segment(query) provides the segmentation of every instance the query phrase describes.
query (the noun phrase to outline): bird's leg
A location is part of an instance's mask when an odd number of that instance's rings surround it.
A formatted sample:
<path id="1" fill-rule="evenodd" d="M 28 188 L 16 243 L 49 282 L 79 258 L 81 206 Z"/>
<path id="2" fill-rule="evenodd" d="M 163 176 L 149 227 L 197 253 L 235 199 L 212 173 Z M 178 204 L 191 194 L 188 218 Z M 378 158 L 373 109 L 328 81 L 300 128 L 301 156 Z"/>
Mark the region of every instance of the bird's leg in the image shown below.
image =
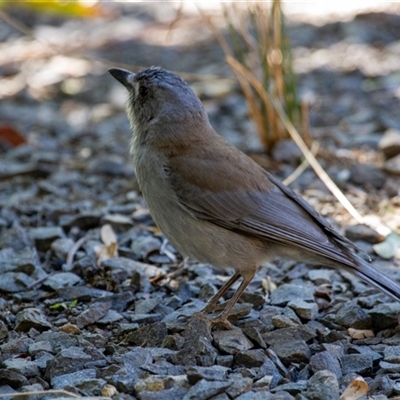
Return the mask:
<path id="1" fill-rule="evenodd" d="M 225 308 L 222 313 L 215 318 L 210 320 L 214 323 L 221 323 L 229 329 L 232 329 L 233 327 L 228 321 L 227 319 L 232 309 L 242 294 L 253 278 L 255 274 L 255 272 L 249 275 L 243 276 L 243 280 L 239 287 L 232 297 L 228 302 Z M 228 283 L 237 275 L 235 274 L 227 283 Z M 220 292 L 224 288 L 226 284 L 220 289 Z M 235 281 L 239 278 L 237 278 L 233 281 Z"/>
<path id="2" fill-rule="evenodd" d="M 217 305 L 218 300 L 223 296 L 236 281 L 240 278 L 241 274 L 237 273 L 235 273 L 235 274 L 231 276 L 229 280 L 224 283 L 223 285 L 218 291 L 209 301 L 206 306 L 202 311 L 202 313 L 206 314 L 211 312 L 215 310 Z"/>

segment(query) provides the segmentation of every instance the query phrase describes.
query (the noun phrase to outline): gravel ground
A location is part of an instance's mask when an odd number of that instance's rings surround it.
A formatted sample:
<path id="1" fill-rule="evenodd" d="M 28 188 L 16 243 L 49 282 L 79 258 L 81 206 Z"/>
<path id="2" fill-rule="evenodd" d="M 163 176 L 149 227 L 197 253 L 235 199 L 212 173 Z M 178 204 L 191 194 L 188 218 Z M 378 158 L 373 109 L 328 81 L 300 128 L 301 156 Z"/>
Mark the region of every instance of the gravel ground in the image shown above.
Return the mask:
<path id="1" fill-rule="evenodd" d="M 156 65 L 190 74 L 232 76 L 214 39 L 196 15 L 185 16 L 171 32 L 170 22 L 175 16 L 171 6 L 113 5 L 114 18 L 84 20 L 36 15 L 24 10 L 11 10 L 10 15 L 28 25 L 35 37 L 26 36 L 8 24 L 0 24 L 0 399 L 57 399 L 67 394 L 27 394 L 18 398 L 15 393 L 62 390 L 87 398 L 118 399 L 306 400 L 338 399 L 348 387 L 361 389 L 343 399 L 385 399 L 400 396 L 400 332 L 397 324 L 400 305 L 343 271 L 278 260 L 261 268 L 229 319 L 238 328 L 228 331 L 193 316 L 232 273 L 183 259 L 156 228 L 139 192 L 129 154 L 130 130 L 124 110 L 125 92 L 106 72 L 107 67 L 120 64 Z M 373 228 L 355 225 L 310 169 L 291 185 L 372 258 L 374 266 L 400 282 L 400 260 L 387 255 L 385 260 L 373 251 L 389 231 L 400 231 L 400 121 L 399 114 L 400 16 L 393 11 L 358 14 L 352 19 L 319 25 L 292 17 L 289 23 L 301 95 L 310 102 L 310 119 L 314 137 L 325 151 L 319 161 Z M 217 80 L 189 79 L 202 99 L 216 130 L 268 167 L 277 177 L 284 178 L 295 169 L 301 156 L 290 141 L 277 146 L 271 158 L 264 157 L 239 89 L 232 79 Z"/>

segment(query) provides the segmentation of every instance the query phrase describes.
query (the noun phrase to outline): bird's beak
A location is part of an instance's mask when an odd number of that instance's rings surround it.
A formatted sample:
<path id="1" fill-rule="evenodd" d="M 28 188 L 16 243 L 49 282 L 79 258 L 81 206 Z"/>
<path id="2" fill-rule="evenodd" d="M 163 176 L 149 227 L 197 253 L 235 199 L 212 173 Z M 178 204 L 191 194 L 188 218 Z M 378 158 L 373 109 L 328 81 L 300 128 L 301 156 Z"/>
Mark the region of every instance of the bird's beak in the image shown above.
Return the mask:
<path id="1" fill-rule="evenodd" d="M 107 70 L 111 75 L 128 89 L 132 87 L 131 83 L 135 75 L 134 73 L 124 69 L 118 68 L 111 68 Z"/>

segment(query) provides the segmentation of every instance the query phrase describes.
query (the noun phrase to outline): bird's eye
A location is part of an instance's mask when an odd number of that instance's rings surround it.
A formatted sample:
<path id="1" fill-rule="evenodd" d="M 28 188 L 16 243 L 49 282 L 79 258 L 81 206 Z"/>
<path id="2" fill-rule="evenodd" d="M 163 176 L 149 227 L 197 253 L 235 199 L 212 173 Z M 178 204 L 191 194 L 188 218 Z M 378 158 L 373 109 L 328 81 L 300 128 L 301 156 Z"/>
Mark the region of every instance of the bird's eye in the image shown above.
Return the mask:
<path id="1" fill-rule="evenodd" d="M 140 86 L 139 91 L 139 93 L 141 97 L 145 97 L 148 93 L 148 91 L 149 91 L 147 87 L 143 86 Z"/>

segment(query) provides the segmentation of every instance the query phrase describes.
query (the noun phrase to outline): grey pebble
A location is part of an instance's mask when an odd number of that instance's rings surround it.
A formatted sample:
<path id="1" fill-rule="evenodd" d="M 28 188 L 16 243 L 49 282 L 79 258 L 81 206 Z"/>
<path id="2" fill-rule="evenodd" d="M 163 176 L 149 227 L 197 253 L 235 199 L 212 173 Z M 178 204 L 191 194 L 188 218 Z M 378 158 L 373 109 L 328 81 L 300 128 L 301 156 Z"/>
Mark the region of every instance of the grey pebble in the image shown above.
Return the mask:
<path id="1" fill-rule="evenodd" d="M 211 381 L 222 381 L 227 379 L 227 375 L 229 370 L 229 368 L 217 365 L 208 367 L 190 366 L 186 368 L 186 372 L 188 380 L 191 384 L 195 384 L 199 380 L 203 379 Z"/>
<path id="2" fill-rule="evenodd" d="M 277 355 L 284 364 L 287 364 L 301 362 L 308 362 L 311 355 L 311 351 L 308 345 L 304 341 L 295 339 L 288 342 L 277 342 L 270 347 Z"/>
<path id="3" fill-rule="evenodd" d="M 307 302 L 303 300 L 292 300 L 286 305 L 289 307 L 293 309 L 300 318 L 307 320 L 312 320 L 316 318 L 318 314 L 318 307 L 316 303 L 314 302 Z"/>
<path id="4" fill-rule="evenodd" d="M 96 369 L 86 369 L 79 371 L 70 373 L 56 376 L 51 379 L 51 383 L 54 389 L 63 389 L 68 386 L 74 387 L 88 380 L 96 379 Z"/>
<path id="5" fill-rule="evenodd" d="M 372 319 L 372 325 L 380 330 L 392 327 L 397 326 L 398 322 L 398 314 L 400 314 L 400 303 L 382 303 L 384 304 L 379 304 L 374 307 L 370 310 L 368 312 Z"/>
<path id="6" fill-rule="evenodd" d="M 230 354 L 235 354 L 241 351 L 248 350 L 254 347 L 253 343 L 248 339 L 241 329 L 232 329 L 234 330 L 222 331 L 217 331 L 213 332 L 213 338 L 216 345 L 219 349 L 225 353 Z"/>
<path id="7" fill-rule="evenodd" d="M 107 314 L 111 307 L 111 302 L 96 302 L 91 305 L 85 310 L 77 316 L 76 320 L 76 324 L 80 329 L 88 325 L 92 324 L 96 322 L 102 318 Z"/>
<path id="8" fill-rule="evenodd" d="M 247 350 L 237 352 L 234 356 L 235 366 L 250 368 L 257 367 L 261 367 L 265 362 L 268 358 L 263 350 L 257 349 Z"/>
<path id="9" fill-rule="evenodd" d="M 56 291 L 62 288 L 75 286 L 82 283 L 82 279 L 74 273 L 70 272 L 58 272 L 49 276 L 44 282 L 44 286 L 51 289 Z"/>
<path id="10" fill-rule="evenodd" d="M 349 354 L 341 357 L 340 362 L 341 360 L 343 374 L 354 373 L 361 374 L 372 370 L 372 364 L 373 360 L 371 355 L 365 354 Z"/>
<path id="11" fill-rule="evenodd" d="M 183 400 L 204 400 L 209 399 L 214 396 L 226 390 L 233 382 L 227 381 L 208 381 L 204 379 L 200 379 L 195 385 L 191 386 L 188 392 L 183 398 Z"/>
<path id="12" fill-rule="evenodd" d="M 45 374 L 46 378 L 52 380 L 54 377 L 79 371 L 84 369 L 84 365 L 88 362 L 92 360 L 92 357 L 85 352 L 79 347 L 70 347 L 66 349 L 62 349 L 52 360 L 47 361 L 46 370 Z"/>
<path id="13" fill-rule="evenodd" d="M 55 256 L 63 260 L 67 259 L 68 254 L 74 245 L 74 241 L 70 238 L 58 238 L 51 243 L 51 249 Z"/>
<path id="14" fill-rule="evenodd" d="M 356 304 L 349 303 L 339 308 L 336 314 L 335 318 L 335 322 L 347 328 L 362 329 L 369 329 L 371 326 L 372 319 L 370 315 L 364 310 Z"/>
<path id="15" fill-rule="evenodd" d="M 39 331 L 43 331 L 52 328 L 52 324 L 47 321 L 46 317 L 42 311 L 38 309 L 34 308 L 27 308 L 17 313 L 15 321 L 15 330 L 24 332 L 28 331 L 33 328 Z"/>
<path id="16" fill-rule="evenodd" d="M 300 285 L 294 284 L 283 284 L 273 291 L 270 298 L 270 303 L 273 305 L 285 305 L 289 302 L 293 300 L 297 300 L 312 301 L 314 300 L 314 288 L 309 286 Z"/>
<path id="17" fill-rule="evenodd" d="M 52 242 L 57 239 L 64 238 L 65 234 L 61 227 L 39 227 L 35 228 L 30 228 L 29 233 L 30 236 L 33 240 L 36 246 L 39 251 L 46 251 L 50 249 Z"/>
<path id="18" fill-rule="evenodd" d="M 1 368 L 0 371 L 0 381 L 2 385 L 8 385 L 12 387 L 13 389 L 17 389 L 29 383 L 27 379 L 23 374 L 13 371 L 7 369 Z"/>
<path id="19" fill-rule="evenodd" d="M 307 389 L 304 394 L 306 399 L 311 400 L 335 400 L 339 399 L 339 384 L 335 374 L 330 371 L 324 370 L 316 373 L 311 377 L 307 383 Z"/>
<path id="20" fill-rule="evenodd" d="M 381 235 L 373 229 L 367 225 L 363 224 L 356 224 L 358 225 L 347 226 L 344 231 L 344 235 L 350 240 L 354 242 L 358 240 L 364 241 L 368 243 L 373 244 L 377 243 L 383 239 Z"/>
<path id="21" fill-rule="evenodd" d="M 342 376 L 342 371 L 341 366 L 338 359 L 329 352 L 327 351 L 322 351 L 311 356 L 310 361 L 310 366 L 313 372 L 315 373 L 323 370 L 327 370 L 335 374 L 338 379 Z"/>
<path id="22" fill-rule="evenodd" d="M 145 325 L 127 335 L 126 340 L 129 344 L 132 344 L 138 346 L 154 347 L 161 346 L 164 340 L 168 333 L 166 325 L 164 322 L 156 322 L 151 324 Z"/>
<path id="23" fill-rule="evenodd" d="M 39 374 L 39 370 L 37 365 L 32 361 L 26 360 L 28 359 L 19 358 L 15 358 L 13 359 L 8 359 L 3 361 L 3 363 L 4 367 L 11 371 L 21 374 L 27 378 L 29 378 L 35 376 Z"/>

